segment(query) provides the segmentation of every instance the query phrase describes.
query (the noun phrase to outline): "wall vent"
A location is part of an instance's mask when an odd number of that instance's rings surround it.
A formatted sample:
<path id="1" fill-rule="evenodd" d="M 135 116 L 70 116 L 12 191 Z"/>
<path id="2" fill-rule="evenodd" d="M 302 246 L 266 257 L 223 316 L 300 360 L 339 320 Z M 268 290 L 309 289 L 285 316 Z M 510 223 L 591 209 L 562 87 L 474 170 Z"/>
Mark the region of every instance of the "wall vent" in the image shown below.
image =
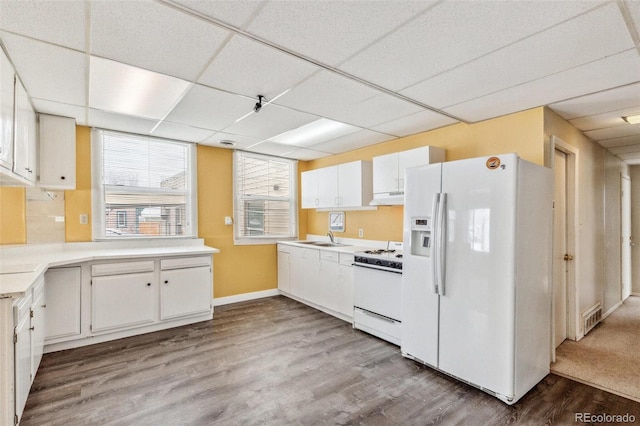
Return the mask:
<path id="1" fill-rule="evenodd" d="M 593 306 L 587 310 L 582 313 L 582 323 L 584 332 L 583 335 L 585 335 L 590 331 L 601 321 L 602 317 L 602 305 L 600 301 Z"/>

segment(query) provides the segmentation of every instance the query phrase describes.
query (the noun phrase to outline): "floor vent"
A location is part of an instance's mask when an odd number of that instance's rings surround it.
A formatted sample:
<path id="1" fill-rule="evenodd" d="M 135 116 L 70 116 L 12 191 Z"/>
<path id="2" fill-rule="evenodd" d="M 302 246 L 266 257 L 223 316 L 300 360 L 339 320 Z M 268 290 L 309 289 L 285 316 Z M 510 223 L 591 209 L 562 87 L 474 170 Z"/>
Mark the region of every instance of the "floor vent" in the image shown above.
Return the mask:
<path id="1" fill-rule="evenodd" d="M 582 319 L 584 334 L 585 335 L 590 331 L 601 321 L 602 317 L 602 306 L 600 301 L 598 303 L 586 311 L 582 315 Z"/>

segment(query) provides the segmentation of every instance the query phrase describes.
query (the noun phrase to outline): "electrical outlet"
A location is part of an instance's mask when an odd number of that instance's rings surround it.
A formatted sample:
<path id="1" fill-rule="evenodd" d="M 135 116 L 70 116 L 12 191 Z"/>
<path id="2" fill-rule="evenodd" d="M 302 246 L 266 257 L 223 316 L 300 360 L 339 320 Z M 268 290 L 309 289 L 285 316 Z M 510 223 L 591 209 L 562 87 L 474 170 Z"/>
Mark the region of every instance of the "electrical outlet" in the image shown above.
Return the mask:
<path id="1" fill-rule="evenodd" d="M 227 215 L 224 219 L 225 226 L 226 225 L 232 225 L 233 223 L 233 221 L 232 217 L 228 216 Z"/>
<path id="2" fill-rule="evenodd" d="M 364 236 L 364 232 L 363 228 L 359 228 L 358 232 L 358 236 L 359 238 L 363 238 Z"/>
<path id="3" fill-rule="evenodd" d="M 82 225 L 84 225 L 88 224 L 88 214 L 80 214 L 80 218 L 79 218 L 81 226 Z"/>

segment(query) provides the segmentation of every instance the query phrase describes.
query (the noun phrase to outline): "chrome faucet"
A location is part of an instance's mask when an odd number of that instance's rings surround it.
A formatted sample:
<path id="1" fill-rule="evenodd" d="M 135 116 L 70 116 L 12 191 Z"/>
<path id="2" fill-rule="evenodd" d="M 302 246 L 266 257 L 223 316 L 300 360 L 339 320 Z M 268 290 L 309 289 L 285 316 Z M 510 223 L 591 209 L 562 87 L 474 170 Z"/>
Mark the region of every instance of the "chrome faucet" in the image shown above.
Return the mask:
<path id="1" fill-rule="evenodd" d="M 332 231 L 330 231 L 327 233 L 327 237 L 328 235 L 332 244 L 336 243 L 335 242 L 334 240 L 334 236 L 332 232 Z"/>

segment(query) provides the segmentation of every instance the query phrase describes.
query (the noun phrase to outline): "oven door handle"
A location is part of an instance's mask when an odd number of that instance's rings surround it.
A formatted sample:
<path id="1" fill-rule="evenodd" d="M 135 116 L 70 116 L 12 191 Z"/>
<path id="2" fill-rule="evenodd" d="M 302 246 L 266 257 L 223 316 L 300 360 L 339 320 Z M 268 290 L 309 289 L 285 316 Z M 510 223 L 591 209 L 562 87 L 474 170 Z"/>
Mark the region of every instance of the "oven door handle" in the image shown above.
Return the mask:
<path id="1" fill-rule="evenodd" d="M 352 263 L 352 266 L 373 270 L 384 272 L 396 273 L 397 274 L 402 274 L 402 270 L 383 269 L 379 267 L 374 266 L 370 266 L 366 264 L 356 263 Z"/>

